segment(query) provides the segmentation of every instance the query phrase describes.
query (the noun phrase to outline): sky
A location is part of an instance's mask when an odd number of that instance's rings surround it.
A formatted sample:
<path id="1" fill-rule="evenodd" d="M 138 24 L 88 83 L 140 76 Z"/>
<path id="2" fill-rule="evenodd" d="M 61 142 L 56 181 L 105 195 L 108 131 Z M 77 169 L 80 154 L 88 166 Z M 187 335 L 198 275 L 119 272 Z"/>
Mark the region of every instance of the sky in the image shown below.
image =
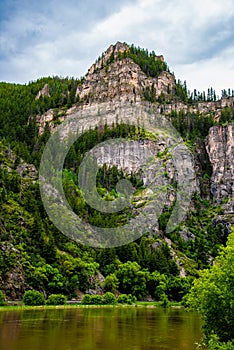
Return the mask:
<path id="1" fill-rule="evenodd" d="M 202 91 L 212 86 L 218 95 L 222 89 L 229 88 L 234 89 L 234 0 L 101 0 L 39 0 L 0 0 L 0 81 L 24 83 L 46 76 L 80 77 L 85 75 L 88 69 L 98 56 L 112 44 L 121 41 L 154 51 L 158 54 L 163 54 L 167 63 L 177 79 L 186 80 L 188 86 L 191 91 L 195 88 Z"/>

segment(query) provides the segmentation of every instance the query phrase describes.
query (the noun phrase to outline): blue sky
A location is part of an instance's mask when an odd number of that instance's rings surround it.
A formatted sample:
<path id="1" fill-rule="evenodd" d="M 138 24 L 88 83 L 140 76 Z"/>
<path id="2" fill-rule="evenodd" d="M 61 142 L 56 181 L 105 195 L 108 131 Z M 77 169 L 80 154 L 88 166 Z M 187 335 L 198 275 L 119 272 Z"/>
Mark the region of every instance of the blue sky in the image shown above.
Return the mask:
<path id="1" fill-rule="evenodd" d="M 1 0 L 0 5 L 0 81 L 4 81 L 25 83 L 43 76 L 55 75 L 80 77 L 86 73 L 89 67 L 95 60 L 109 45 L 118 41 L 122 41 L 153 50 L 158 54 L 163 54 L 171 69 L 180 80 L 186 80 L 190 89 L 196 88 L 200 90 L 213 86 L 219 95 L 221 88 L 234 88 L 234 0 L 168 0 L 96 0 L 92 1 L 66 0 Z"/>

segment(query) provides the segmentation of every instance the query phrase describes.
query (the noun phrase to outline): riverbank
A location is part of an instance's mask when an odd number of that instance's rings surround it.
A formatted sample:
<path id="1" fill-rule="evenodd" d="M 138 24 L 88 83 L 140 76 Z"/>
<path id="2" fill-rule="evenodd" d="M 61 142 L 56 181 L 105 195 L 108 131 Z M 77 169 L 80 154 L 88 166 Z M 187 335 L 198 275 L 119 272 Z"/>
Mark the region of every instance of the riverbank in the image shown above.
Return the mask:
<path id="1" fill-rule="evenodd" d="M 151 302 L 139 301 L 131 305 L 127 304 L 118 304 L 110 305 L 112 304 L 104 305 L 106 304 L 98 305 L 86 305 L 76 302 L 78 303 L 69 303 L 62 305 L 52 305 L 30 306 L 26 306 L 22 303 L 23 304 L 14 305 L 10 305 L 0 306 L 0 312 L 3 311 L 11 311 L 32 310 L 37 310 L 58 309 L 73 309 L 78 308 L 76 309 L 83 308 L 104 308 L 111 307 L 115 308 L 134 307 L 156 308 L 158 307 L 163 308 L 162 303 L 160 302 Z M 178 302 L 168 302 L 170 303 L 166 306 L 169 308 L 183 308 L 183 306 Z"/>

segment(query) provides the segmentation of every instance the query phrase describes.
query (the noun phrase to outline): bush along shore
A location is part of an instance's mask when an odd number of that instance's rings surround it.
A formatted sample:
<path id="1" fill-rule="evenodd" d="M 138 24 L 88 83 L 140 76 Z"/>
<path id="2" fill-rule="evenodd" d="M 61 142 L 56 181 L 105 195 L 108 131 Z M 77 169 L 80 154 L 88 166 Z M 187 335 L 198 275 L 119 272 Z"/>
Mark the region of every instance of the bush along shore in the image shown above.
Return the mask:
<path id="1" fill-rule="evenodd" d="M 96 295 L 84 294 L 82 300 L 67 300 L 66 296 L 62 294 L 52 294 L 45 298 L 44 294 L 37 291 L 27 290 L 24 295 L 22 301 L 10 301 L 6 302 L 4 298 L 4 294 L 0 291 L 0 310 L 20 309 L 25 308 L 29 309 L 33 308 L 44 307 L 44 308 L 56 306 L 69 307 L 99 306 L 106 306 L 110 305 L 114 306 L 129 305 L 151 307 L 183 307 L 182 303 L 178 302 L 170 302 L 166 297 L 160 301 L 137 301 L 136 297 L 130 294 L 121 294 L 117 296 L 110 292 L 106 292 L 106 293 L 102 295 L 94 294 Z"/>

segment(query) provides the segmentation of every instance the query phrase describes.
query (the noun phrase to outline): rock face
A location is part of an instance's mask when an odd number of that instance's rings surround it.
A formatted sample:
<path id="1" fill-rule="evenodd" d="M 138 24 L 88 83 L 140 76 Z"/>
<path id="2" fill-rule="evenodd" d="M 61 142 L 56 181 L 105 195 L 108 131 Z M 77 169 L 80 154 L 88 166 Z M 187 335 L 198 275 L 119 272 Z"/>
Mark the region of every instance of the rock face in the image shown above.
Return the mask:
<path id="1" fill-rule="evenodd" d="M 153 105 L 157 113 L 166 115 L 174 111 L 178 112 L 182 110 L 186 112 L 195 113 L 199 112 L 208 115 L 212 112 L 214 120 L 219 120 L 223 108 L 233 106 L 234 104 L 234 97 L 223 98 L 215 102 L 200 102 L 194 106 L 188 105 L 178 99 L 173 99 L 173 95 L 176 89 L 176 80 L 174 75 L 166 71 L 161 72 L 158 77 L 153 78 L 146 75 L 136 63 L 130 58 L 118 59 L 119 54 L 129 50 L 128 44 L 118 42 L 114 45 L 111 45 L 102 56 L 89 69 L 82 84 L 77 87 L 76 96 L 80 98 L 80 103 L 67 111 L 56 112 L 52 110 L 47 111 L 45 114 L 37 116 L 37 123 L 39 127 L 39 133 L 40 135 L 43 131 L 47 122 L 52 129 L 57 126 L 57 122 L 62 122 L 71 115 L 77 113 L 85 113 L 92 109 L 94 114 L 98 114 L 101 108 L 100 104 L 105 104 L 107 110 L 113 110 L 125 104 L 141 104 L 144 99 L 144 93 L 145 89 L 154 87 L 154 98 L 157 100 L 162 94 L 168 103 L 162 103 L 158 102 Z M 42 96 L 49 96 L 49 87 L 46 83 L 42 90 L 39 91 L 36 97 L 38 99 Z M 164 61 L 163 56 L 156 56 L 157 59 Z M 114 62 L 108 63 L 112 55 Z"/>
<path id="2" fill-rule="evenodd" d="M 92 66 L 88 73 L 84 82 L 77 90 L 77 94 L 81 99 L 88 100 L 92 102 L 96 101 L 101 102 L 114 99 L 124 101 L 139 102 L 143 96 L 143 92 L 145 88 L 154 85 L 155 89 L 155 98 L 159 97 L 163 93 L 167 95 L 168 87 L 170 91 L 175 89 L 175 76 L 167 72 L 163 72 L 156 78 L 147 77 L 145 73 L 140 68 L 133 60 L 129 58 L 124 59 L 115 61 L 110 66 L 106 66 L 102 68 L 99 68 L 99 63 Z"/>
<path id="3" fill-rule="evenodd" d="M 47 97 L 45 96 L 49 97 L 50 95 L 50 93 L 48 84 L 45 84 L 43 88 L 39 91 L 35 99 L 37 100 L 41 97 Z"/>
<path id="4" fill-rule="evenodd" d="M 214 120 L 219 121 L 221 115 L 221 111 L 226 107 L 233 107 L 234 105 L 234 97 L 227 97 L 217 101 L 200 102 L 195 106 L 189 106 L 186 104 L 180 101 L 175 101 L 170 103 L 164 104 L 159 104 L 157 110 L 160 113 L 165 114 L 169 114 L 173 111 L 179 112 L 181 111 L 193 113 L 198 113 L 196 112 L 202 113 L 206 115 L 210 115 L 210 112 L 213 116 Z"/>
<path id="5" fill-rule="evenodd" d="M 23 163 L 23 164 L 18 165 L 16 170 L 19 174 L 21 177 L 25 178 L 36 179 L 38 178 L 38 174 L 36 169 L 34 165 L 32 164 Z"/>
<path id="6" fill-rule="evenodd" d="M 131 58 L 118 59 L 121 54 L 129 49 L 128 45 L 119 42 L 115 45 L 111 45 L 107 50 L 90 68 L 82 84 L 78 86 L 76 94 L 80 99 L 80 103 L 67 110 L 57 114 L 56 119 L 54 110 L 50 110 L 43 115 L 37 117 L 40 135 L 48 122 L 52 130 L 57 126 L 57 122 L 77 118 L 72 128 L 75 132 L 78 123 L 86 130 L 93 126 L 105 122 L 109 125 L 117 122 L 117 116 L 122 114 L 119 111 L 124 107 L 127 115 L 127 122 L 131 123 L 135 121 L 134 106 L 153 106 L 156 113 L 163 115 L 169 115 L 173 110 L 194 113 L 199 112 L 209 116 L 211 112 L 215 120 L 219 120 L 223 107 L 233 107 L 234 97 L 223 98 L 214 102 L 200 102 L 193 106 L 184 103 L 177 98 L 172 98 L 176 85 L 175 76 L 167 71 L 162 72 L 155 78 L 147 76 Z M 225 213 L 234 213 L 234 168 L 233 164 L 234 152 L 233 140 L 234 136 L 233 125 L 211 128 L 206 142 L 206 148 L 213 170 L 211 181 L 211 186 L 208 190 L 207 199 L 212 195 L 219 204 L 225 199 Z M 106 163 L 110 165 L 115 164 L 126 171 L 138 171 L 141 166 L 137 161 L 135 155 L 142 159 L 149 155 L 154 155 L 163 148 L 156 143 L 146 142 L 141 145 L 132 144 L 127 146 L 122 145 L 121 155 L 116 156 L 114 147 L 108 150 L 103 147 L 99 160 L 99 164 Z M 167 103 L 152 103 L 144 101 L 144 90 L 153 86 L 156 100 L 162 94 L 168 99 Z M 176 174 L 170 167 L 170 161 L 164 169 L 171 181 Z M 195 189 L 199 192 L 199 169 L 199 164 L 194 164 L 197 174 Z M 38 98 L 49 93 L 49 89 L 45 86 L 38 94 Z M 181 171 L 190 167 L 185 158 Z M 196 153 L 204 153 L 204 147 L 202 146 Z M 144 183 L 150 182 L 150 172 Z M 163 56 L 157 56 L 157 59 L 164 60 Z M 64 130 L 64 134 L 68 133 L 68 130 Z"/>
<path id="7" fill-rule="evenodd" d="M 20 262 L 21 260 L 21 252 L 14 248 L 14 247 L 11 243 L 3 242 L 0 245 L 0 249 L 1 255 L 8 257 L 8 260 L 12 260 L 11 266 L 5 274 L 4 282 L 0 278 L 0 284 L 1 288 L 6 296 L 7 300 L 9 297 L 13 300 L 21 299 L 24 293 L 28 286 L 25 280 L 24 269 Z"/>
<path id="8" fill-rule="evenodd" d="M 229 125 L 227 126 L 217 126 L 210 128 L 208 137 L 207 138 L 206 146 L 210 159 L 213 169 L 211 181 L 211 192 L 215 199 L 220 203 L 227 201 L 223 206 L 226 214 L 234 214 L 234 125 Z"/>
<path id="9" fill-rule="evenodd" d="M 129 174 L 132 172 L 138 172 L 145 163 L 149 157 L 153 157 L 160 151 L 162 151 L 162 147 L 161 147 L 155 142 L 149 140 L 135 141 L 123 141 L 117 142 L 116 140 L 113 142 L 107 142 L 103 145 L 97 148 L 92 152 L 97 158 L 98 165 L 101 166 L 105 163 L 110 166 L 116 165 L 120 169 Z"/>
<path id="10" fill-rule="evenodd" d="M 185 174 L 189 176 L 188 169 L 193 166 L 194 161 L 191 154 L 187 149 L 183 150 L 180 150 L 180 154 L 171 154 L 173 147 L 171 147 L 170 139 L 164 139 L 160 137 L 156 141 L 149 140 L 131 141 L 133 140 L 110 140 L 93 149 L 90 153 L 95 155 L 99 166 L 106 164 L 110 166 L 116 165 L 119 170 L 123 170 L 125 174 L 137 173 L 141 172 L 142 179 L 145 186 L 148 186 L 154 183 L 157 187 L 160 186 L 162 180 L 165 187 L 164 191 Z M 195 177 L 194 177 L 192 173 L 189 179 L 190 185 L 194 192 L 199 192 L 199 187 Z M 167 197 L 168 205 L 172 204 L 175 198 L 175 192 L 171 188 Z M 161 155 L 165 151 L 165 155 L 162 160 Z M 176 161 L 179 160 L 179 167 L 177 166 Z"/>

